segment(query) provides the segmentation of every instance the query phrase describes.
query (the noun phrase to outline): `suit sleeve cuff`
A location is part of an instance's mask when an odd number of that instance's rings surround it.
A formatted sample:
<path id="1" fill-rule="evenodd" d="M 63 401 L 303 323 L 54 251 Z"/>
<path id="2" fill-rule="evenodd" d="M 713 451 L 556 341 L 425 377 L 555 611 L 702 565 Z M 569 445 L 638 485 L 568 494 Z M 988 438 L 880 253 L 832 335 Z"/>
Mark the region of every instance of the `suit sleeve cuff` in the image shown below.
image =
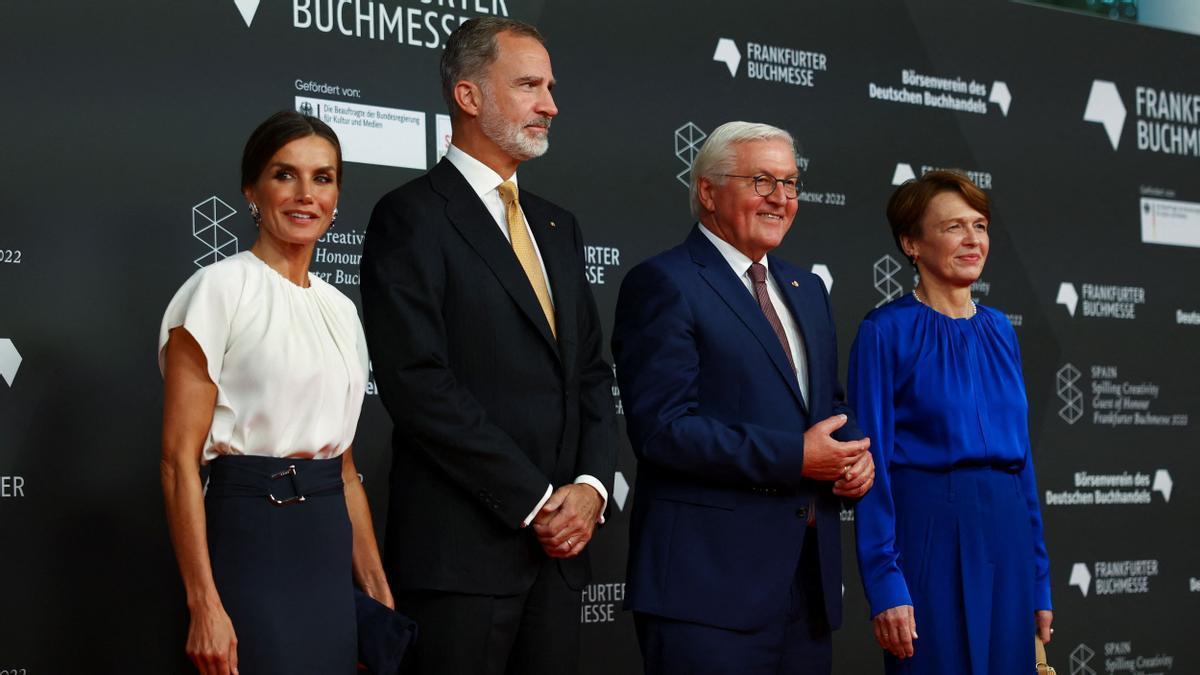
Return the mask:
<path id="1" fill-rule="evenodd" d="M 528 527 L 529 525 L 548 500 L 552 494 L 552 486 L 548 484 L 544 495 L 522 523 L 520 527 Z"/>
<path id="2" fill-rule="evenodd" d="M 606 511 L 609 497 L 605 486 L 597 479 L 593 476 L 585 474 L 576 477 L 574 482 L 577 484 L 584 484 L 592 487 L 598 492 L 602 499 L 602 504 L 597 522 L 603 525 L 605 521 L 604 514 Z"/>

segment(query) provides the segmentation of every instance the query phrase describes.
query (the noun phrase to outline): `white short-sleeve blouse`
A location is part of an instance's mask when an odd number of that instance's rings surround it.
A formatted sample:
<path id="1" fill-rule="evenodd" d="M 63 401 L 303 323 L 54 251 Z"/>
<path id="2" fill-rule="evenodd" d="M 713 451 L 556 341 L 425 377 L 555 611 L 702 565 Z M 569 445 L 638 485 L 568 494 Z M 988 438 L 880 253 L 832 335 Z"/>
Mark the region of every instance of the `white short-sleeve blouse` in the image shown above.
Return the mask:
<path id="1" fill-rule="evenodd" d="M 292 283 L 248 250 L 198 270 L 177 292 L 165 312 L 159 335 L 159 368 L 165 373 L 165 349 L 171 329 L 183 327 L 196 339 L 206 358 L 209 377 L 218 387 L 212 422 L 202 455 L 203 464 L 220 455 L 249 455 L 324 459 L 337 457 L 351 445 L 360 415 L 367 380 L 368 360 L 365 337 L 354 303 L 331 285 L 310 273 L 308 289 Z"/>

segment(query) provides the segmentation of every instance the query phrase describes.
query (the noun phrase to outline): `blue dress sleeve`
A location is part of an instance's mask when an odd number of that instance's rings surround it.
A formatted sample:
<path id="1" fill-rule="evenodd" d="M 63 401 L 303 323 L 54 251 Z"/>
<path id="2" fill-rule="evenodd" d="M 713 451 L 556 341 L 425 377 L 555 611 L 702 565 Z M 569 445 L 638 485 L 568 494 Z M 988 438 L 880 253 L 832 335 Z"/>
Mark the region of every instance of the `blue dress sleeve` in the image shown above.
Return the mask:
<path id="1" fill-rule="evenodd" d="M 1019 476 L 1023 495 L 1029 510 L 1035 568 L 1035 610 L 1052 610 L 1048 551 L 1045 544 L 1043 522 L 1040 512 L 1040 504 L 1034 469 L 1031 444 L 1026 424 L 1024 435 L 1025 447 L 1025 460 Z M 1010 325 L 1008 335 L 1013 353 L 1016 357 L 1020 372 L 1024 372 L 1019 346 L 1017 342 L 1015 332 Z"/>
<path id="2" fill-rule="evenodd" d="M 894 364 L 890 352 L 875 323 L 868 319 L 861 324 L 850 353 L 848 382 L 850 404 L 857 415 L 860 428 L 871 440 L 870 448 L 875 465 L 875 484 L 857 504 L 855 522 L 858 563 L 872 617 L 892 607 L 913 604 L 899 564 L 895 531 L 896 521 L 889 472 L 894 440 Z"/>

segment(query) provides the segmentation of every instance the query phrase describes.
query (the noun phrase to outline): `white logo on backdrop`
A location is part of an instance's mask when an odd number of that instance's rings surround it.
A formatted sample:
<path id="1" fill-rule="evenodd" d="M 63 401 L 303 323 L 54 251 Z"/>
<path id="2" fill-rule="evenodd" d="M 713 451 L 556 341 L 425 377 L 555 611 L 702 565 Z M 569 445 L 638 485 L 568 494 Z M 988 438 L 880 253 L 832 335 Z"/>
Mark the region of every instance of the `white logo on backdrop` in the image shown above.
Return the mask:
<path id="1" fill-rule="evenodd" d="M 729 70 L 731 78 L 735 76 L 741 60 L 741 53 L 736 44 L 733 40 L 726 38 L 719 38 L 713 57 L 714 61 L 725 63 Z"/>
<path id="2" fill-rule="evenodd" d="M 954 166 L 941 166 L 925 164 L 914 165 L 906 162 L 898 162 L 895 167 L 892 178 L 892 186 L 899 186 L 909 180 L 915 179 L 919 175 L 924 175 L 932 171 L 949 171 L 964 176 L 981 189 L 990 191 L 993 187 L 993 177 L 990 172 L 982 170 L 969 170 Z"/>
<path id="3" fill-rule="evenodd" d="M 260 3 L 259 0 L 233 0 L 247 27 L 250 27 L 252 23 L 257 10 Z"/>
<path id="4" fill-rule="evenodd" d="M 1079 644 L 1072 652 L 1070 656 L 1070 671 L 1071 675 L 1096 675 L 1096 671 L 1090 667 L 1090 663 L 1095 656 L 1095 652 L 1085 644 Z"/>
<path id="5" fill-rule="evenodd" d="M 1146 243 L 1200 248 L 1200 202 L 1190 202 L 1181 200 L 1144 196 L 1140 198 L 1141 208 L 1141 240 Z"/>
<path id="6" fill-rule="evenodd" d="M 1173 481 L 1168 471 L 1164 469 L 1156 470 L 1156 472 L 1151 490 L 1161 492 L 1165 502 L 1169 502 L 1173 488 Z"/>
<path id="7" fill-rule="evenodd" d="M 603 285 L 608 282 L 607 273 L 611 268 L 621 267 L 620 248 L 609 246 L 589 245 L 584 247 L 585 277 L 590 284 L 597 285 Z"/>
<path id="8" fill-rule="evenodd" d="M 831 293 L 833 282 L 832 274 L 827 265 L 819 263 L 812 265 L 811 272 L 822 280 L 825 286 L 827 293 Z"/>
<path id="9" fill-rule="evenodd" d="M 1126 116 L 1126 110 L 1115 84 L 1111 81 L 1099 80 L 1094 80 L 1089 95 L 1084 114 L 1084 121 L 1102 124 L 1110 140 L 1113 150 L 1117 150 Z"/>
<path id="10" fill-rule="evenodd" d="M 1072 489 L 1064 490 L 1045 489 L 1044 502 L 1047 506 L 1063 506 L 1072 507 L 1104 505 L 1136 506 L 1153 504 L 1152 491 L 1161 492 L 1165 503 L 1169 503 L 1173 484 L 1169 472 L 1160 468 L 1154 475 L 1138 470 L 1125 470 L 1118 473 L 1095 473 L 1083 470 L 1073 471 Z M 1097 403 L 1103 404 L 1103 399 L 1097 398 Z"/>
<path id="11" fill-rule="evenodd" d="M 878 307 L 899 297 L 903 292 L 901 285 L 896 281 L 895 276 L 903 267 L 890 255 L 885 255 L 876 261 L 873 266 L 873 281 L 875 289 L 881 294 L 882 299 L 874 306 Z"/>
<path id="12" fill-rule="evenodd" d="M 674 133 L 675 145 L 675 155 L 686 167 L 675 176 L 684 186 L 689 186 L 689 174 L 696 155 L 703 142 L 707 137 L 707 133 L 690 121 L 676 129 Z"/>
<path id="13" fill-rule="evenodd" d="M 619 510 L 623 511 L 629 491 L 629 486 L 622 472 L 618 471 L 615 474 L 613 493 L 613 497 L 616 501 Z"/>
<path id="14" fill-rule="evenodd" d="M 7 385 L 11 387 L 21 363 L 22 358 L 11 339 L 5 338 L 0 339 L 0 377 L 3 377 Z"/>
<path id="15" fill-rule="evenodd" d="M 208 247 L 208 251 L 193 261 L 197 267 L 203 267 L 238 253 L 238 238 L 221 224 L 238 212 L 215 195 L 192 207 L 192 221 L 193 237 Z"/>
<path id="16" fill-rule="evenodd" d="M 1079 299 L 1076 288 L 1072 283 L 1066 282 L 1062 282 L 1059 287 L 1055 302 L 1064 305 L 1067 309 L 1072 317 L 1074 317 Z"/>
<path id="17" fill-rule="evenodd" d="M 332 127 L 338 136 L 345 161 L 421 170 L 427 169 L 426 138 L 426 112 L 368 105 L 354 102 L 295 96 L 295 107 L 317 117 Z"/>
<path id="18" fill-rule="evenodd" d="M 1001 110 L 1002 114 L 1006 117 L 1011 103 L 1012 97 L 1006 83 L 1002 81 L 994 81 L 989 99 L 989 102 L 996 103 Z"/>
<path id="19" fill-rule="evenodd" d="M 899 186 L 908 180 L 916 179 L 915 173 L 911 165 L 907 163 L 897 163 L 893 174 L 892 181 L 892 186 Z"/>
<path id="20" fill-rule="evenodd" d="M 722 37 L 718 39 L 712 58 L 713 62 L 724 63 L 732 79 L 736 77 L 739 68 L 745 60 L 744 74 L 747 79 L 805 87 L 816 87 L 818 74 L 828 72 L 829 60 L 826 53 L 797 48 L 789 46 L 765 44 L 749 40 L 744 43 L 744 52 L 734 40 Z"/>
<path id="21" fill-rule="evenodd" d="M 1092 578 L 1087 566 L 1085 563 L 1075 563 L 1072 568 L 1071 574 L 1069 580 L 1069 585 L 1078 587 L 1085 598 L 1088 594 Z"/>
<path id="22" fill-rule="evenodd" d="M 441 114 L 439 113 L 435 115 L 435 142 L 436 158 L 435 163 L 440 161 L 448 151 L 452 141 L 452 126 L 449 114 Z"/>
<path id="23" fill-rule="evenodd" d="M 1076 314 L 1077 309 L 1081 309 L 1081 316 L 1088 318 L 1136 320 L 1137 305 L 1144 305 L 1146 301 L 1146 291 L 1144 287 L 1136 286 L 1125 286 L 1084 282 L 1078 288 L 1073 282 L 1061 282 L 1054 303 L 1063 305 L 1073 318 Z"/>
<path id="24" fill-rule="evenodd" d="M 913 68 L 901 68 L 899 85 L 868 83 L 868 99 L 986 115 L 989 111 L 988 102 L 996 104 L 1002 114 L 1006 117 L 1012 100 L 1012 95 L 1005 81 L 994 80 L 990 92 L 987 84 L 973 78 L 943 74 L 937 75 L 921 72 Z"/>
<path id="25" fill-rule="evenodd" d="M 1084 415 L 1083 404 L 1083 393 L 1076 384 L 1083 375 L 1073 365 L 1068 363 L 1059 369 L 1056 374 L 1056 392 L 1063 404 L 1058 413 L 1061 419 L 1070 424 L 1074 424 Z"/>

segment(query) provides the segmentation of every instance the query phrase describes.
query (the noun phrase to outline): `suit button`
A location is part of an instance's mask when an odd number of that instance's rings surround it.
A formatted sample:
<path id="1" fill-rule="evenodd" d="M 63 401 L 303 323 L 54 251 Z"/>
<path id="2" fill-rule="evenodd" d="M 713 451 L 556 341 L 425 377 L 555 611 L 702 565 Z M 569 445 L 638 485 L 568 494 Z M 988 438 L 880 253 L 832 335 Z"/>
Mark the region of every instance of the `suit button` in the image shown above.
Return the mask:
<path id="1" fill-rule="evenodd" d="M 809 511 L 807 507 L 802 507 L 796 510 L 796 514 L 798 518 L 803 519 L 807 519 Z"/>

